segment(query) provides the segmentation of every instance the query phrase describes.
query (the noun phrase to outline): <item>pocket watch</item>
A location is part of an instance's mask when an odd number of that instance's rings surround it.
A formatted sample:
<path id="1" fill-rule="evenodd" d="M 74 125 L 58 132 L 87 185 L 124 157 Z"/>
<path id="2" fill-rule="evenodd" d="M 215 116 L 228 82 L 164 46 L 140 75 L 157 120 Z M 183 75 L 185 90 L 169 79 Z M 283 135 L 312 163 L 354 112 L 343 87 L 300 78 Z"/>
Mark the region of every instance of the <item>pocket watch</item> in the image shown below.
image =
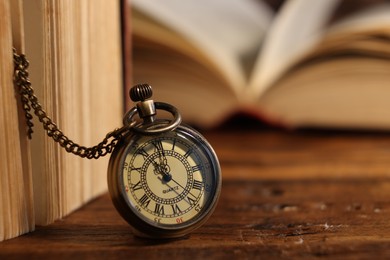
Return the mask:
<path id="1" fill-rule="evenodd" d="M 221 188 L 221 170 L 216 154 L 210 145 L 202 135 L 195 130 L 181 123 L 181 117 L 177 109 L 170 104 L 149 100 L 152 95 L 152 87 L 146 84 L 135 85 L 130 91 L 130 97 L 137 105 L 125 114 L 122 127 L 108 133 L 101 143 L 91 147 L 86 147 L 76 143 L 66 136 L 46 113 L 35 95 L 28 76 L 28 67 L 29 63 L 24 54 L 18 54 L 13 48 L 15 70 L 14 75 L 14 83 L 20 95 L 26 120 L 28 137 L 32 138 L 33 128 L 31 109 L 38 116 L 48 136 L 68 152 L 86 159 L 97 159 L 112 152 L 108 168 L 108 187 L 113 203 L 120 214 L 132 227 L 136 235 L 153 238 L 174 238 L 183 236 L 200 227 L 208 218 L 216 207 Z M 172 119 L 159 119 L 156 110 L 165 111 L 172 115 Z"/>
<path id="2" fill-rule="evenodd" d="M 110 159 L 108 169 L 108 188 L 114 205 L 120 214 L 131 226 L 135 234 L 142 237 L 157 238 L 174 238 L 183 236 L 200 227 L 208 218 L 216 207 L 221 188 L 221 171 L 217 157 L 212 147 L 200 133 L 188 126 L 181 123 L 181 118 L 177 109 L 169 104 L 148 100 L 152 94 L 151 86 L 146 85 L 137 85 L 130 90 L 130 97 L 134 101 L 139 103 L 124 116 L 124 125 L 134 124 L 131 131 L 116 144 Z M 172 114 L 172 120 L 156 119 L 157 110 L 164 110 Z M 142 122 L 135 123 L 134 118 L 138 115 Z"/>

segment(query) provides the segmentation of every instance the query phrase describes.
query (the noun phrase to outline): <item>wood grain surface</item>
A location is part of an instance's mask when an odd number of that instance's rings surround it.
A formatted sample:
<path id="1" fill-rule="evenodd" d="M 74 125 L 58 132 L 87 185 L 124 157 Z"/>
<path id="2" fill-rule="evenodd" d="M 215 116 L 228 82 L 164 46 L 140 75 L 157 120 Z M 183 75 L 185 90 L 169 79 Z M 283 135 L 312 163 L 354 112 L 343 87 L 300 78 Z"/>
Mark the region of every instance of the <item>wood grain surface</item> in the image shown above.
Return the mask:
<path id="1" fill-rule="evenodd" d="M 48 226 L 38 227 L 35 232 L 0 243 L 0 259 L 17 259 L 21 258 L 38 259 L 67 259 L 71 258 L 104 259 L 126 258 L 135 259 L 161 258 L 186 259 L 199 259 L 316 258 L 347 259 L 390 258 L 390 135 L 381 133 L 313 132 L 257 131 L 219 131 L 205 134 L 219 155 L 224 176 L 221 198 L 215 212 L 205 225 L 187 237 L 176 240 L 157 240 L 141 239 L 133 236 L 130 229 L 114 209 L 107 193 L 64 219 Z"/>

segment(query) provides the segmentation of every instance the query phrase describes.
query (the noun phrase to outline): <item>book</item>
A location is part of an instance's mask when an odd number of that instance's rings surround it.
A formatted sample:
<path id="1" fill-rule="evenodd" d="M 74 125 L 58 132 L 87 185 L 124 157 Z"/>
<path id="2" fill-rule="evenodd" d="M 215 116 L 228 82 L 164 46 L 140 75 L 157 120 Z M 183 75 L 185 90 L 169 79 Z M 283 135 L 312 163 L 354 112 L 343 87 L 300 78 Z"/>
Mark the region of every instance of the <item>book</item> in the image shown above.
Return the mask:
<path id="1" fill-rule="evenodd" d="M 319 128 L 366 129 L 390 129 L 390 101 L 390 5 L 388 1 L 296 0 L 282 1 L 280 8 L 274 9 L 264 1 L 224 1 L 220 0 L 204 1 L 176 1 L 132 0 L 133 64 L 133 78 L 135 82 L 148 82 L 155 90 L 155 99 L 175 104 L 187 121 L 200 127 L 209 128 L 217 126 L 237 113 L 244 113 L 272 124 L 289 128 L 310 127 Z"/>
<path id="2" fill-rule="evenodd" d="M 0 93 L 1 114 L 0 119 L 0 137 L 2 141 L 0 147 L 0 155 L 2 159 L 0 167 L 0 241 L 29 231 L 34 229 L 31 171 L 29 167 L 29 155 L 22 147 L 28 146 L 27 140 L 27 136 L 19 135 L 19 118 L 18 100 L 16 99 L 13 84 L 13 68 L 14 70 L 12 51 L 13 45 L 12 38 L 19 40 L 21 36 L 19 28 L 21 24 L 11 23 L 11 10 L 13 11 L 13 15 L 19 15 L 18 3 L 16 1 L 12 2 L 14 8 L 11 9 L 11 5 L 10 1 L 0 1 L 0 57 L 1 63 L 0 70 L 0 80 L 1 84 Z M 24 47 L 20 41 L 14 42 L 20 50 Z"/>
<path id="3" fill-rule="evenodd" d="M 87 160 L 68 153 L 46 135 L 41 124 L 34 115 L 34 131 L 31 141 L 27 139 L 27 128 L 20 98 L 13 84 L 13 61 L 12 52 L 13 46 L 19 53 L 25 53 L 30 65 L 28 69 L 32 86 L 43 108 L 69 139 L 88 148 L 102 141 L 108 132 L 122 125 L 123 103 L 121 29 L 121 18 L 120 1 L 91 0 L 85 1 L 61 1 L 39 0 L 30 1 L 14 0 L 0 1 L 0 26 L 1 94 L 0 98 L 1 114 L 1 136 L 0 153 L 2 160 L 0 171 L 0 240 L 8 239 L 33 230 L 36 225 L 46 225 L 67 215 L 107 189 L 106 175 L 108 156 L 97 160 Z"/>

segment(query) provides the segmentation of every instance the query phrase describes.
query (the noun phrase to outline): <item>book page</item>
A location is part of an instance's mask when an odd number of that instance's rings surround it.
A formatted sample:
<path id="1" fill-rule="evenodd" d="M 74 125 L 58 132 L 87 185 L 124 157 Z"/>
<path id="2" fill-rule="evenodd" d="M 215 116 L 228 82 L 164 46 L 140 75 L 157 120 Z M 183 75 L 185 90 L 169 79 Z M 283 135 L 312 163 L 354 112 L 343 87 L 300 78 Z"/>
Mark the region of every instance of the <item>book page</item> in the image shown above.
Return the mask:
<path id="1" fill-rule="evenodd" d="M 308 66 L 300 67 L 286 77 L 282 78 L 275 87 L 271 88 L 261 98 L 261 102 L 258 102 L 259 109 L 269 117 L 289 127 L 307 127 L 349 129 L 365 129 L 390 130 L 390 103 L 388 98 L 390 94 L 390 75 L 389 71 L 390 65 L 389 59 L 371 58 L 364 56 L 350 56 L 346 55 L 335 58 L 312 63 Z"/>
<path id="2" fill-rule="evenodd" d="M 299 63 L 300 66 L 316 61 L 320 61 L 324 59 L 328 59 L 338 55 L 349 55 L 353 54 L 363 56 L 384 58 L 389 57 L 390 51 L 389 45 L 390 27 L 390 3 L 374 3 L 348 16 L 343 17 L 329 27 L 322 40 L 316 45 L 314 49 L 306 54 L 304 58 Z"/>
<path id="3" fill-rule="evenodd" d="M 20 96 L 17 92 L 17 88 L 13 83 L 14 67 L 12 47 L 15 47 L 19 55 L 23 48 L 23 40 L 21 10 L 20 6 L 21 2 L 16 0 L 10 1 L 0 1 L 0 70 L 0 137 L 1 141 L 0 148 L 0 156 L 2 160 L 0 164 L 0 241 L 18 236 L 27 232 L 34 230 L 34 212 L 32 206 L 32 186 L 31 175 L 28 152 L 25 150 L 28 145 L 26 130 L 25 114 L 20 103 Z"/>
<path id="4" fill-rule="evenodd" d="M 260 101 L 256 104 L 261 111 L 269 117 L 290 127 L 320 127 L 346 129 L 373 129 L 388 130 L 390 126 L 389 119 L 390 103 L 388 103 L 390 75 L 390 3 L 374 3 L 372 5 L 343 17 L 329 25 L 320 42 L 309 52 L 300 61 L 261 96 Z"/>
<path id="5" fill-rule="evenodd" d="M 204 65 L 207 69 L 216 73 L 220 74 L 218 70 L 215 67 L 215 65 L 211 59 L 191 42 L 178 33 L 172 29 L 157 21 L 152 17 L 148 16 L 141 12 L 136 9 L 133 9 L 131 15 L 131 23 L 132 27 L 131 29 L 133 44 L 140 39 L 143 41 L 148 41 L 160 46 L 160 45 L 165 46 L 171 49 L 183 54 L 196 61 Z M 138 51 L 137 46 L 133 46 L 134 51 L 137 52 Z M 146 43 L 142 43 L 143 46 Z M 159 51 L 163 52 L 162 50 Z"/>
<path id="6" fill-rule="evenodd" d="M 365 8 L 362 10 L 353 14 L 338 22 L 333 26 L 329 30 L 328 34 L 342 34 L 349 33 L 366 31 L 375 30 L 382 30 L 389 32 L 390 18 L 390 2 L 382 2 L 384 3 L 377 4 L 370 7 Z"/>
<path id="7" fill-rule="evenodd" d="M 249 95 L 259 97 L 268 88 L 295 62 L 309 49 L 311 49 L 321 38 L 325 26 L 340 0 L 315 1 L 309 0 L 292 0 L 285 3 L 275 19 L 265 40 L 263 48 L 255 66 L 249 87 Z"/>
<path id="8" fill-rule="evenodd" d="M 24 1 L 25 16 L 26 54 L 30 61 L 30 78 L 36 95 L 48 114 L 68 138 L 81 145 L 92 146 L 101 141 L 108 132 L 121 125 L 123 95 L 119 14 L 119 2 L 102 0 L 76 1 L 59 1 L 40 0 L 36 1 Z M 33 169 L 34 199 L 37 224 L 47 224 L 64 216 L 94 197 L 106 191 L 106 166 L 108 157 L 89 161 L 68 153 L 46 135 L 40 122 L 35 121 L 34 133 L 31 150 Z"/>
<path id="9" fill-rule="evenodd" d="M 135 8 L 152 17 L 158 21 L 184 37 L 200 49 L 206 56 L 210 57 L 220 71 L 228 80 L 231 86 L 237 94 L 242 91 L 243 87 L 247 83 L 241 62 L 241 57 L 251 51 L 258 48 L 264 36 L 265 31 L 269 25 L 272 18 L 272 11 L 266 6 L 259 2 L 249 0 L 243 1 L 226 0 L 198 1 L 180 1 L 174 0 L 164 1 L 142 0 L 133 0 L 131 2 Z"/>

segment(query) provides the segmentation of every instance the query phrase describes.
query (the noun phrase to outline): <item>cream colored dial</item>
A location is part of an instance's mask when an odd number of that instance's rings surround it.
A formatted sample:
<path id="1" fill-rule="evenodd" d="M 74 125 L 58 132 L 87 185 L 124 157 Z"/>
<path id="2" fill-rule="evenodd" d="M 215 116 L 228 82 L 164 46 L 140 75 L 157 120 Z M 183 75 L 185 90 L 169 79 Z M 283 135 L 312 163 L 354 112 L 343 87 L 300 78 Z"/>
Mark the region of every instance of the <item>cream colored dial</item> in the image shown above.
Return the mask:
<path id="1" fill-rule="evenodd" d="M 210 191 L 215 183 L 209 161 L 203 150 L 198 148 L 194 141 L 172 132 L 171 134 L 160 136 L 147 136 L 143 137 L 132 144 L 132 148 L 125 157 L 123 172 L 123 181 L 127 198 L 134 211 L 144 220 L 157 226 L 163 225 L 183 225 L 194 220 L 200 213 L 210 200 Z"/>

